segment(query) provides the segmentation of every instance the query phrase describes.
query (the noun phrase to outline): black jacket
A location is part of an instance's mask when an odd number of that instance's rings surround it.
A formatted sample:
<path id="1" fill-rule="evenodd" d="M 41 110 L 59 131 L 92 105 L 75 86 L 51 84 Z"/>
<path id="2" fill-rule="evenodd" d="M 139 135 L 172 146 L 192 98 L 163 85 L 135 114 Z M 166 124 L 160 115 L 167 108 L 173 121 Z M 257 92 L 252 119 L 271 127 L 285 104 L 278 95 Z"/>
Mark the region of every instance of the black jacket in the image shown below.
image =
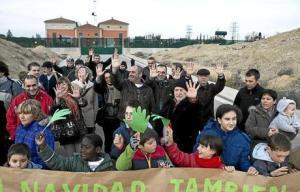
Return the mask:
<path id="1" fill-rule="evenodd" d="M 243 131 L 245 131 L 245 125 L 244 125 L 249 115 L 249 111 L 248 110 L 250 106 L 255 106 L 259 104 L 261 99 L 262 94 L 264 90 L 265 89 L 258 84 L 257 85 L 257 86 L 251 90 L 247 89 L 247 87 L 244 87 L 239 90 L 234 101 L 234 105 L 238 106 L 241 110 L 243 115 L 243 119 L 241 123 L 237 126 Z"/>
<path id="2" fill-rule="evenodd" d="M 48 95 L 52 97 L 52 99 L 55 99 L 56 95 L 54 89 L 56 86 L 58 78 L 62 77 L 61 76 L 61 75 L 55 72 L 53 72 L 53 74 L 49 80 L 48 81 L 47 75 L 42 75 L 39 77 L 39 81 L 42 85 L 44 89 L 47 93 Z"/>
<path id="3" fill-rule="evenodd" d="M 201 123 L 200 131 L 201 130 L 202 130 L 207 121 L 211 118 L 214 118 L 214 97 L 224 89 L 226 80 L 225 81 L 225 76 L 222 77 L 217 79 L 217 80 L 216 84 L 207 84 L 207 85 L 203 87 L 201 86 L 198 91 L 197 94 L 198 99 L 201 106 L 201 109 L 197 117 Z M 198 82 L 197 85 L 198 87 Z"/>
<path id="4" fill-rule="evenodd" d="M 171 120 L 171 124 L 173 131 L 174 140 L 177 144 L 180 150 L 185 151 L 183 152 L 191 153 L 193 150 L 193 146 L 196 140 L 199 130 L 199 123 L 197 117 L 196 119 L 197 113 L 201 108 L 199 104 L 200 103 L 191 103 L 188 98 L 187 98 L 183 100 L 176 106 L 175 107 L 175 102 L 172 98 L 166 103 L 162 110 L 160 114 L 162 116 L 170 119 Z"/>
<path id="5" fill-rule="evenodd" d="M 126 103 L 130 100 L 138 100 L 143 108 L 145 108 L 148 112 L 152 112 L 155 111 L 155 103 L 153 94 L 152 89 L 148 86 L 144 84 L 139 88 L 133 83 L 127 79 L 123 80 L 121 78 L 120 73 L 118 70 L 116 74 L 112 74 L 112 82 L 116 89 L 117 88 L 121 93 L 121 99 L 119 109 L 118 118 L 123 119 L 126 107 Z"/>

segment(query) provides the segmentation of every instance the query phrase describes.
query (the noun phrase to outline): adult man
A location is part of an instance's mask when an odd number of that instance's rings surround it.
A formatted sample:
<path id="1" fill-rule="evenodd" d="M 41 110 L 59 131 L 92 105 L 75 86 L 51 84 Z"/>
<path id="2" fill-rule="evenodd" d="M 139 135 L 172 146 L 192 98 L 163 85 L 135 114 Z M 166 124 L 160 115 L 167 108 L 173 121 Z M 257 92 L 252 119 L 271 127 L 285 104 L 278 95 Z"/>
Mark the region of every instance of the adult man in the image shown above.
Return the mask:
<path id="1" fill-rule="evenodd" d="M 98 66 L 102 66 L 102 70 L 104 70 L 107 66 L 111 64 L 111 58 L 109 58 L 105 61 L 101 61 L 101 59 L 100 55 L 95 55 L 93 51 L 90 51 L 89 53 L 90 59 L 87 65 L 92 72 L 93 73 L 93 77 L 96 78 L 97 74 L 96 73 L 96 67 Z"/>
<path id="2" fill-rule="evenodd" d="M 216 66 L 215 71 L 216 72 L 218 76 L 216 84 L 210 83 L 208 83 L 209 78 L 210 74 L 210 71 L 206 69 L 199 69 L 197 73 L 198 81 L 197 85 L 201 85 L 200 86 L 197 93 L 198 100 L 201 106 L 201 110 L 198 112 L 200 112 L 198 116 L 199 120 L 199 126 L 201 131 L 209 118 L 214 118 L 214 97 L 224 89 L 226 80 L 223 71 L 223 66 Z"/>
<path id="3" fill-rule="evenodd" d="M 264 88 L 259 85 L 258 81 L 260 77 L 260 72 L 256 69 L 251 69 L 246 72 L 245 77 L 245 87 L 241 88 L 237 94 L 235 99 L 234 101 L 234 105 L 238 106 L 241 110 L 243 115 L 243 119 L 241 123 L 237 126 L 243 131 L 245 131 L 245 125 L 244 125 L 247 119 L 249 114 L 248 110 L 250 106 L 255 106 L 259 104 Z"/>
<path id="4" fill-rule="evenodd" d="M 28 71 L 28 75 L 32 75 L 38 78 L 39 78 L 40 74 L 40 64 L 36 63 L 37 62 L 33 62 L 29 64 L 28 65 L 27 67 Z"/>
<path id="5" fill-rule="evenodd" d="M 197 134 L 199 131 L 197 120 L 197 113 L 201 107 L 197 101 L 197 92 L 199 88 L 199 85 L 197 86 L 190 81 L 188 85 L 184 79 L 180 79 L 175 82 L 174 87 L 174 98 L 169 99 L 165 104 L 161 110 L 160 115 L 169 119 L 170 119 L 174 135 L 174 141 L 178 144 L 179 149 L 187 153 L 191 153 L 193 150 L 194 140 L 195 142 Z"/>
<path id="6" fill-rule="evenodd" d="M 52 99 L 46 92 L 39 88 L 38 83 L 37 77 L 36 77 L 32 75 L 28 75 L 25 79 L 24 84 L 24 91 L 17 96 L 13 99 L 6 114 L 7 124 L 6 128 L 10 135 L 10 140 L 14 140 L 15 136 L 15 132 L 17 127 L 20 123 L 20 121 L 17 115 L 17 110 L 19 105 L 24 101 L 28 99 L 34 99 L 38 100 L 41 104 L 41 106 L 42 110 L 45 114 L 50 115 L 50 108 L 51 108 L 53 104 L 53 100 Z"/>
<path id="7" fill-rule="evenodd" d="M 53 71 L 53 66 L 51 62 L 47 61 L 45 62 L 44 62 L 42 66 L 43 72 L 43 74 L 39 77 L 39 81 L 42 85 L 43 86 L 45 91 L 53 98 L 51 99 L 55 99 L 56 94 L 55 93 L 54 89 L 56 86 L 57 81 L 59 77 L 61 77 L 62 76 L 55 71 Z"/>
<path id="8" fill-rule="evenodd" d="M 147 60 L 148 66 L 144 67 L 143 70 L 142 75 L 142 79 L 145 80 L 149 79 L 150 75 L 150 68 L 155 67 L 156 69 L 156 61 L 154 57 L 149 57 Z"/>
<path id="9" fill-rule="evenodd" d="M 62 74 L 63 76 L 67 77 L 70 72 L 74 69 L 74 59 L 70 57 L 69 56 L 66 60 L 67 65 L 62 67 L 58 67 L 56 63 L 57 62 L 53 62 L 53 69 L 58 72 Z"/>
<path id="10" fill-rule="evenodd" d="M 128 79 L 124 80 L 121 79 L 119 71 L 120 63 L 119 59 L 119 55 L 115 54 L 113 55 L 112 64 L 112 82 L 115 88 L 116 87 L 121 93 L 121 98 L 119 111 L 118 116 L 121 119 L 123 119 L 125 111 L 126 103 L 127 101 L 136 99 L 137 100 L 141 103 L 141 107 L 145 108 L 148 112 L 152 112 L 155 111 L 155 105 L 153 93 L 151 88 L 146 85 L 142 82 L 142 68 L 138 66 L 135 65 L 130 67 L 128 71 L 129 71 L 129 75 Z"/>
<path id="11" fill-rule="evenodd" d="M 122 61 L 120 67 L 119 71 L 121 75 L 121 78 L 124 79 L 128 79 L 129 72 L 127 70 L 127 65 L 126 61 Z"/>
<path id="12" fill-rule="evenodd" d="M 159 112 L 167 101 L 171 98 L 173 94 L 172 95 L 173 90 L 174 80 L 172 79 L 168 80 L 167 77 L 167 69 L 166 65 L 161 64 L 156 67 L 154 66 L 150 68 L 150 74 L 149 79 L 145 81 L 145 84 L 149 85 L 152 89 L 154 94 L 155 99 L 156 107 L 157 112 Z"/>
<path id="13" fill-rule="evenodd" d="M 4 102 L 3 103 L 5 107 L 7 110 L 12 99 L 20 93 L 22 92 L 22 87 L 17 83 L 13 80 L 9 78 L 9 71 L 8 67 L 4 62 L 0 61 L 0 100 Z"/>

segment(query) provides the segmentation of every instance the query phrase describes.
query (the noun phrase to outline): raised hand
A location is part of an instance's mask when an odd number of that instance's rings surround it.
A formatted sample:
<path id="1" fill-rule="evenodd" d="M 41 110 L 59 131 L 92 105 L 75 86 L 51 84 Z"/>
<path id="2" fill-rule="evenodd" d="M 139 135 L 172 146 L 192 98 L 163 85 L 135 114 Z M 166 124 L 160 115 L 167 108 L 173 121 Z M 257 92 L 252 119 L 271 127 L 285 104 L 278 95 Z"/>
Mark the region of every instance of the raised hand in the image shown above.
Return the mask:
<path id="1" fill-rule="evenodd" d="M 98 64 L 96 67 L 96 71 L 97 77 L 99 77 L 103 75 L 106 70 L 103 70 L 103 64 Z"/>
<path id="2" fill-rule="evenodd" d="M 120 65 L 121 65 L 120 60 L 118 53 L 115 52 L 112 57 L 112 68 L 119 69 Z"/>
<path id="3" fill-rule="evenodd" d="M 153 79 L 157 77 L 158 75 L 156 67 L 156 65 L 151 65 L 150 68 L 150 78 Z"/>
<path id="4" fill-rule="evenodd" d="M 138 132 L 134 134 L 130 139 L 130 146 L 134 151 L 137 150 L 138 146 L 140 142 L 140 133 Z"/>
<path id="5" fill-rule="evenodd" d="M 188 90 L 187 92 L 187 96 L 188 98 L 195 99 L 197 97 L 197 93 L 200 86 L 200 83 L 197 87 L 196 84 L 197 83 L 193 83 L 191 80 L 188 82 L 186 82 L 187 90 Z"/>
<path id="6" fill-rule="evenodd" d="M 269 128 L 268 136 L 270 137 L 275 134 L 279 133 L 279 130 L 276 128 Z"/>
<path id="7" fill-rule="evenodd" d="M 169 146 L 173 144 L 174 143 L 173 134 L 173 130 L 169 127 L 167 127 L 167 132 L 166 136 L 165 141 L 166 146 Z"/>
<path id="8" fill-rule="evenodd" d="M 219 76 L 223 76 L 224 72 L 223 68 L 224 70 L 224 65 L 222 64 L 217 64 L 215 67 L 215 71 L 218 75 Z"/>
<path id="9" fill-rule="evenodd" d="M 65 94 L 65 93 L 62 89 L 60 84 L 56 84 L 56 88 L 53 88 L 57 98 L 62 98 Z"/>
<path id="10" fill-rule="evenodd" d="M 72 85 L 72 93 L 67 93 L 70 95 L 74 98 L 79 98 L 80 96 L 80 87 L 77 85 Z"/>
<path id="11" fill-rule="evenodd" d="M 120 134 L 116 134 L 114 138 L 113 143 L 118 149 L 122 149 L 124 146 L 124 139 L 122 135 Z"/>
<path id="12" fill-rule="evenodd" d="M 194 63 L 191 62 L 187 64 L 186 69 L 187 75 L 190 76 L 193 74 L 194 70 Z"/>
<path id="13" fill-rule="evenodd" d="M 176 79 L 180 79 L 181 75 L 183 71 L 182 69 L 182 72 L 180 68 L 176 68 L 174 72 L 173 78 Z"/>

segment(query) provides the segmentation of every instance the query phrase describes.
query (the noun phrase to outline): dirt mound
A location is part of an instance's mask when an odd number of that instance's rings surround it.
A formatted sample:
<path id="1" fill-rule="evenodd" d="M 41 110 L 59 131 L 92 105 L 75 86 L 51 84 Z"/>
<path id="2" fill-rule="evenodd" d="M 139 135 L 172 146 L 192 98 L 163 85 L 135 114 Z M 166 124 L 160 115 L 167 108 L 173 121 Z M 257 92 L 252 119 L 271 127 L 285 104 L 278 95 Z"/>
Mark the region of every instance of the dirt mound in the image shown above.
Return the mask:
<path id="1" fill-rule="evenodd" d="M 289 86 L 278 86 L 273 83 L 268 84 L 268 82 L 274 79 L 275 82 L 278 82 L 277 77 L 284 75 L 290 75 L 292 79 L 296 79 L 300 78 L 300 27 L 298 29 L 273 36 L 269 38 L 258 41 L 246 43 L 240 43 L 226 46 L 213 44 L 214 45 L 205 45 L 201 44 L 183 47 L 178 49 L 160 52 L 153 54 L 153 55 L 159 62 L 168 64 L 175 62 L 187 63 L 189 61 L 193 61 L 197 66 L 196 68 L 204 67 L 209 68 L 214 65 L 219 63 L 223 63 L 227 72 L 231 74 L 230 77 L 236 77 L 243 76 L 246 71 L 251 68 L 256 68 L 260 70 L 261 74 L 261 79 L 264 86 L 270 86 L 275 89 L 279 88 L 287 90 L 294 88 Z M 234 79 L 230 79 L 232 82 L 237 81 Z"/>
<path id="2" fill-rule="evenodd" d="M 10 76 L 13 78 L 17 78 L 18 73 L 23 70 L 27 71 L 27 65 L 32 62 L 36 62 L 40 64 L 47 60 L 51 60 L 54 59 L 59 61 L 61 58 L 59 55 L 46 48 L 42 46 L 39 46 L 35 48 L 31 49 L 24 48 L 15 43 L 1 39 L 0 40 L 0 60 L 6 63 L 9 67 L 10 72 Z"/>

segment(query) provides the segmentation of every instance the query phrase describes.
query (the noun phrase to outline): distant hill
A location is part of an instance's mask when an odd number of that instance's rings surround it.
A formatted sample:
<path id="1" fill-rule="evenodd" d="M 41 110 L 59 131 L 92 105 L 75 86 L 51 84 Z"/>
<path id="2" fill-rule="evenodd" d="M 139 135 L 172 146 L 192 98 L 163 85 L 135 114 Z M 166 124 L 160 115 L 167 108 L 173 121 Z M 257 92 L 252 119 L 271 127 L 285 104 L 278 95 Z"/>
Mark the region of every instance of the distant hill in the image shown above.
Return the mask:
<path id="1" fill-rule="evenodd" d="M 24 48 L 17 44 L 0 38 L 0 60 L 6 63 L 9 67 L 10 72 L 10 76 L 14 78 L 17 78 L 18 73 L 23 70 L 27 71 L 27 65 L 32 62 L 36 62 L 40 64 L 47 60 L 51 60 L 53 59 L 60 60 L 61 58 L 59 55 L 46 48 L 42 46 L 38 46 L 38 47 L 32 49 Z"/>
<path id="2" fill-rule="evenodd" d="M 203 67 L 211 69 L 213 65 L 221 63 L 225 64 L 226 75 L 229 80 L 228 85 L 235 88 L 239 88 L 242 84 L 243 78 L 246 71 L 251 68 L 256 68 L 260 70 L 261 74 L 261 82 L 263 86 L 277 90 L 282 95 L 297 97 L 298 103 L 300 105 L 300 28 L 294 30 L 278 34 L 269 38 L 253 42 L 248 42 L 229 45 L 219 45 L 213 44 L 207 45 L 201 44 L 183 47 L 175 50 L 158 52 L 152 55 L 161 63 L 169 64 L 175 62 L 187 63 L 187 62 L 192 61 L 197 64 L 196 69 Z"/>

